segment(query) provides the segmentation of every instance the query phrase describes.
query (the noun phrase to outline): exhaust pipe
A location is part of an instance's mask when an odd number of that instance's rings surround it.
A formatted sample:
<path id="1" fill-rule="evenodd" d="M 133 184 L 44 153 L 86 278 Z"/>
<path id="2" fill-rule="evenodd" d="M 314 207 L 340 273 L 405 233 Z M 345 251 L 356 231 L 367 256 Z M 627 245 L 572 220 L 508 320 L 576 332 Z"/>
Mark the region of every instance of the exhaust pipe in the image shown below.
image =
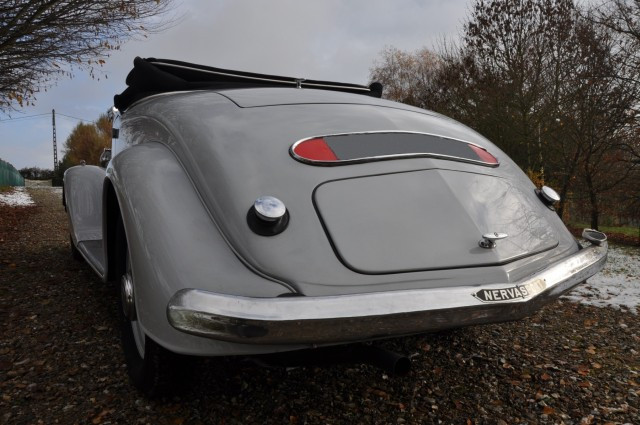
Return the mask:
<path id="1" fill-rule="evenodd" d="M 355 345 L 328 347 L 254 356 L 252 359 L 262 365 L 287 367 L 328 365 L 342 363 L 365 363 L 379 368 L 390 374 L 401 376 L 408 374 L 411 368 L 411 362 L 409 358 L 386 349 L 370 345 L 357 344 Z"/>
<path id="2" fill-rule="evenodd" d="M 359 346 L 358 352 L 362 362 L 375 366 L 391 374 L 398 376 L 404 376 L 408 374 L 411 368 L 411 362 L 409 358 L 389 350 L 374 346 Z"/>

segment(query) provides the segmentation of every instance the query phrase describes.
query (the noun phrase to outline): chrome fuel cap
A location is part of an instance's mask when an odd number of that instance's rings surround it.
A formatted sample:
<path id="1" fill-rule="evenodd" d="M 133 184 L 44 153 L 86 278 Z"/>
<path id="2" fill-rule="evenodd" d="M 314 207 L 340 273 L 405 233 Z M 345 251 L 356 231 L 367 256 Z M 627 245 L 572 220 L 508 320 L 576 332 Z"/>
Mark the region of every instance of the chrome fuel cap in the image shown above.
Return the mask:
<path id="1" fill-rule="evenodd" d="M 254 204 L 249 209 L 247 216 L 247 223 L 253 232 L 262 236 L 274 236 L 282 232 L 287 228 L 290 216 L 285 204 L 280 200 L 272 196 L 261 196 L 255 200 Z"/>
<path id="2" fill-rule="evenodd" d="M 286 214 L 286 207 L 282 201 L 272 196 L 261 196 L 255 200 L 253 207 L 257 216 L 261 219 L 265 221 L 271 222 L 280 220 Z"/>

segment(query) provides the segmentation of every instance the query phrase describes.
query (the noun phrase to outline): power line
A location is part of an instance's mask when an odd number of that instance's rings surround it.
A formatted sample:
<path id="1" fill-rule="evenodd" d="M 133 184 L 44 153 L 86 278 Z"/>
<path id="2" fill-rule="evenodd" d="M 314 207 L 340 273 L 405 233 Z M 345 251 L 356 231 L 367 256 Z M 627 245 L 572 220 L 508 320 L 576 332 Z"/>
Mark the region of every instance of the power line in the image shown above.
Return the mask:
<path id="1" fill-rule="evenodd" d="M 0 119 L 0 124 L 13 122 L 21 120 L 38 118 L 47 117 L 51 116 L 51 113 L 43 113 L 41 114 L 37 114 L 6 119 Z M 85 119 L 57 112 L 57 115 L 83 122 L 96 122 L 94 121 Z"/>
<path id="2" fill-rule="evenodd" d="M 58 112 L 57 111 L 57 115 L 60 115 L 65 117 L 70 118 L 84 122 L 93 122 L 93 121 L 80 118 L 68 115 Z"/>
<path id="3" fill-rule="evenodd" d="M 14 122 L 15 121 L 26 119 L 41 117 L 46 116 L 50 116 L 50 113 L 43 113 L 41 114 L 37 114 L 33 115 L 23 116 L 15 118 L 4 119 L 0 119 L 0 123 Z"/>

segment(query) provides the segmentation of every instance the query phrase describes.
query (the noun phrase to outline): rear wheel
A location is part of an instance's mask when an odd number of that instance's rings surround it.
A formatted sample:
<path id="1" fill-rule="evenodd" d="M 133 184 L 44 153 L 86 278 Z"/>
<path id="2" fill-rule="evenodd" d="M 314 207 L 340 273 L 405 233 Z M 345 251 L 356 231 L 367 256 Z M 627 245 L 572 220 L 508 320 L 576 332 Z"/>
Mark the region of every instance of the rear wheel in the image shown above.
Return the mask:
<path id="1" fill-rule="evenodd" d="M 121 307 L 119 308 L 121 320 L 121 339 L 129 376 L 135 387 L 148 397 L 155 397 L 169 394 L 176 391 L 189 375 L 190 370 L 187 357 L 176 354 L 165 349 L 146 335 L 136 314 L 135 297 L 135 284 L 130 259 L 127 241 L 123 226 L 120 219 L 116 237 L 118 245 L 118 273 L 121 292 Z"/>

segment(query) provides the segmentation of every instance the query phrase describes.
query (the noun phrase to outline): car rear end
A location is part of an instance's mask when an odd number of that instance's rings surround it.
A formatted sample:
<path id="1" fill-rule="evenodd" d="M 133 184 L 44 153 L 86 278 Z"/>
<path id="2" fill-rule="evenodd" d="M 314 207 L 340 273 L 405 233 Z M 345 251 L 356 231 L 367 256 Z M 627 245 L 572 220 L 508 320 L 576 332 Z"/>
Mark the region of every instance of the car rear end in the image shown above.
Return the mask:
<path id="1" fill-rule="evenodd" d="M 525 317 L 600 270 L 606 260 L 606 240 L 581 250 L 548 201 L 501 149 L 466 127 L 440 115 L 394 103 L 349 94 L 290 89 L 254 89 L 180 94 L 139 108 L 140 113 L 168 117 L 164 125 L 176 136 L 172 147 L 231 249 L 253 270 L 268 279 L 283 282 L 290 290 L 275 298 L 247 297 L 210 287 L 192 288 L 184 281 L 167 306 L 168 321 L 179 331 L 224 341 L 248 344 L 317 344 L 358 341 Z M 287 224 L 255 214 L 255 200 L 267 196 L 275 198 L 286 208 Z M 281 225 L 277 232 L 257 232 L 249 217 L 263 219 L 262 227 Z"/>

